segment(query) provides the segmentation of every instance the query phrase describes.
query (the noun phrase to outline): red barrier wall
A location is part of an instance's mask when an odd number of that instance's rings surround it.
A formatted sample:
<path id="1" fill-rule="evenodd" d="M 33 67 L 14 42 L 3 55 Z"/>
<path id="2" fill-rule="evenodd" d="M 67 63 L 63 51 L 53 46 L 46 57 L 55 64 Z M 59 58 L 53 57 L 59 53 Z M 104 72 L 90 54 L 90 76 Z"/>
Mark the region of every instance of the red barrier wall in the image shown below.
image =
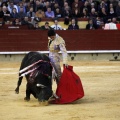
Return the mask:
<path id="1" fill-rule="evenodd" d="M 67 50 L 120 50 L 120 31 L 118 30 L 68 30 L 64 31 L 56 31 L 57 33 L 63 37 L 66 42 L 66 46 Z M 0 49 L 1 53 L 3 51 L 47 51 L 47 31 L 37 30 L 26 30 L 16 29 L 13 29 L 9 30 L 0 30 Z"/>

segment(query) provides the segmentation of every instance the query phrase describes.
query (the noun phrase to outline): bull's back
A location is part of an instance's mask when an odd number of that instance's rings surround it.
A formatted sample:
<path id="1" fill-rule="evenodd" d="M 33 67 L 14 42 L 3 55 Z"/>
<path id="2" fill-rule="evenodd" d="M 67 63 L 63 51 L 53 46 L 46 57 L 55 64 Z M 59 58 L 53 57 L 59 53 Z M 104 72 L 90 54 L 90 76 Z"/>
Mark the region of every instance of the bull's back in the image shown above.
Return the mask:
<path id="1" fill-rule="evenodd" d="M 26 54 L 22 61 L 21 65 L 20 70 L 38 61 L 38 60 L 42 60 L 50 62 L 50 60 L 48 56 L 44 54 L 37 52 L 28 52 L 30 53 Z"/>

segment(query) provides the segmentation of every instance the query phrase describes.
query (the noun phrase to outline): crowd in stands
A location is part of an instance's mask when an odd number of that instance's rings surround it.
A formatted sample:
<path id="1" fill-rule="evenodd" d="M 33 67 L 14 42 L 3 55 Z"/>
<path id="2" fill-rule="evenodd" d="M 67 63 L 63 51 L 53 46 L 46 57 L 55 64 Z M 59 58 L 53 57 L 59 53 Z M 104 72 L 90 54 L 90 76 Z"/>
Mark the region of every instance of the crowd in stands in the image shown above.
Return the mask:
<path id="1" fill-rule="evenodd" d="M 118 0 L 0 0 L 0 18 L 2 19 L 2 23 L 0 24 L 26 25 L 34 26 L 37 29 L 50 29 L 52 28 L 56 30 L 61 30 L 63 29 L 58 23 L 59 18 L 64 18 L 64 23 L 68 25 L 68 29 L 80 29 L 80 27 L 77 23 L 77 19 L 80 18 L 85 18 L 89 19 L 88 22 L 87 26 L 86 24 L 86 29 L 98 29 L 101 25 L 105 24 L 104 25 L 112 22 L 115 24 L 119 22 L 120 20 L 120 1 Z M 44 18 L 52 18 L 54 21 L 54 25 L 50 26 L 49 27 L 49 23 L 46 21 L 44 26 L 39 26 L 39 24 L 38 23 Z M 11 19 L 13 20 L 11 24 Z M 70 25 L 69 22 L 69 21 L 71 21 Z M 55 26 L 58 25 L 57 27 Z"/>

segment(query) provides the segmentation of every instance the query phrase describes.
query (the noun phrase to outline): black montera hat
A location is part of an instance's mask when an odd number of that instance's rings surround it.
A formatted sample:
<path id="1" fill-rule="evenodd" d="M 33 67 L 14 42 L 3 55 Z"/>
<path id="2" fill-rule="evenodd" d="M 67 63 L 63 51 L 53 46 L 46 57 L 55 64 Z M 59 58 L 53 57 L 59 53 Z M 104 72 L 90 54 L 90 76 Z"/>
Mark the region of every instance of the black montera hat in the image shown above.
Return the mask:
<path id="1" fill-rule="evenodd" d="M 49 29 L 51 30 L 48 30 L 48 36 L 50 37 L 51 36 L 55 36 L 56 33 L 55 32 L 53 29 Z"/>

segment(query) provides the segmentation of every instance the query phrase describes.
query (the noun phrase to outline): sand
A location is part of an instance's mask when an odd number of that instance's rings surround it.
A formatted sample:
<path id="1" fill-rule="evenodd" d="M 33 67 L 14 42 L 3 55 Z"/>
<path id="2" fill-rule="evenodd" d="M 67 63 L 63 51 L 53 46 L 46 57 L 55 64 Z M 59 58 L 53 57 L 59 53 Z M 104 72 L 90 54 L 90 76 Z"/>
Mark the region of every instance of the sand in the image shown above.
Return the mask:
<path id="1" fill-rule="evenodd" d="M 47 106 L 40 106 L 37 100 L 32 95 L 31 97 L 31 101 L 27 102 L 24 101 L 25 93 L 26 81 L 24 78 L 20 88 L 20 92 L 19 94 L 15 94 L 14 90 L 15 90 L 18 78 L 18 72 L 20 64 L 20 62 L 0 62 L 0 120 L 120 120 L 120 62 L 118 61 L 82 61 L 78 62 L 69 62 L 69 64 L 74 66 L 74 71 L 80 76 L 84 89 L 85 95 L 83 98 L 76 101 L 70 104 L 57 105 L 55 104 L 50 104 Z M 53 87 L 54 92 L 56 88 L 56 84 L 54 81 L 53 86 Z"/>

